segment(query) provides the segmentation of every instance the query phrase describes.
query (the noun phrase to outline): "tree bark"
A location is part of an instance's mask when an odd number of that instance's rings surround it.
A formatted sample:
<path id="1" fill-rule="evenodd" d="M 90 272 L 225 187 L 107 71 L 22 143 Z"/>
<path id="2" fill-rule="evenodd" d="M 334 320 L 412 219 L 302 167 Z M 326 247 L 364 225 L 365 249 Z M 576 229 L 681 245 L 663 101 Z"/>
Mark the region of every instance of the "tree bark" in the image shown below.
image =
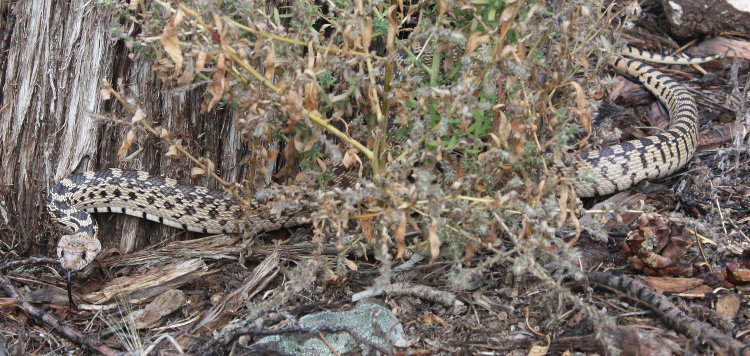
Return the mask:
<path id="1" fill-rule="evenodd" d="M 137 99 L 150 123 L 168 128 L 193 155 L 207 157 L 215 163 L 219 174 L 229 180 L 239 180 L 242 173 L 238 164 L 247 153 L 246 145 L 242 145 L 231 111 L 219 108 L 206 115 L 199 115 L 205 84 L 186 90 L 161 90 L 161 83 L 151 69 L 151 62 L 143 59 L 129 60 L 124 44 L 113 35 L 110 27 L 119 25 L 116 9 L 88 0 L 57 1 L 49 0 L 28 0 L 9 5 L 15 11 L 15 22 L 5 56 L 0 109 L 0 200 L 0 240 L 20 254 L 53 255 L 60 232 L 47 213 L 46 196 L 50 187 L 69 174 L 110 167 L 145 170 L 157 174 L 163 171 L 183 182 L 217 188 L 219 184 L 207 178 L 189 179 L 190 163 L 186 158 L 170 159 L 163 154 L 166 147 L 155 137 L 139 132 L 136 146 L 127 154 L 143 149 L 126 162 L 116 155 L 129 127 L 101 118 L 114 116 L 127 121 L 132 117 L 117 104 L 105 103 L 97 93 L 105 79 L 127 97 Z M 136 246 L 174 236 L 176 230 L 130 217 L 97 216 L 100 227 L 100 238 L 105 248 L 120 245 L 120 252 L 132 251 Z M 4 11 L 2 25 L 8 24 L 10 12 Z"/>

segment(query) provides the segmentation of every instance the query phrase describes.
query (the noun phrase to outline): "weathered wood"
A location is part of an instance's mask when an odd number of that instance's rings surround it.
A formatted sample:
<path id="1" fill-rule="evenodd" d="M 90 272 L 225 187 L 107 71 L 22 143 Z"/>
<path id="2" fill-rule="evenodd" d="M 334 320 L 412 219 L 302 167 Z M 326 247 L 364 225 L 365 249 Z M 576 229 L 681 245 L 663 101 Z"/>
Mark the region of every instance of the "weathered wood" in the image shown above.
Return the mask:
<path id="1" fill-rule="evenodd" d="M 7 221 L 0 219 L 1 239 L 21 253 L 31 247 L 30 253 L 51 256 L 60 234 L 47 215 L 45 202 L 48 188 L 67 175 L 88 170 L 112 167 L 147 170 L 153 173 L 167 172 L 169 176 L 185 182 L 216 188 L 219 184 L 207 178 L 189 179 L 190 164 L 186 158 L 170 159 L 162 155 L 167 148 L 156 138 L 141 133 L 131 154 L 139 148 L 144 150 L 128 161 L 123 161 L 116 153 L 129 128 L 100 119 L 103 114 L 128 120 L 131 116 L 118 105 L 105 102 L 97 94 L 103 80 L 122 85 L 114 88 L 128 97 L 138 99 L 150 122 L 168 128 L 193 154 L 211 159 L 222 176 L 229 180 L 239 180 L 243 173 L 237 164 L 247 152 L 239 137 L 231 111 L 219 109 L 205 115 L 199 115 L 205 84 L 186 90 L 161 90 L 162 84 L 153 72 L 149 60 L 129 59 L 123 43 L 112 36 L 111 27 L 119 22 L 115 9 L 87 0 L 59 1 L 45 0 L 15 2 L 15 25 L 7 47 L 0 114 L 0 197 L 8 214 Z M 125 216 L 98 217 L 104 248 L 115 246 L 119 241 L 121 253 L 175 235 L 175 230 Z"/>

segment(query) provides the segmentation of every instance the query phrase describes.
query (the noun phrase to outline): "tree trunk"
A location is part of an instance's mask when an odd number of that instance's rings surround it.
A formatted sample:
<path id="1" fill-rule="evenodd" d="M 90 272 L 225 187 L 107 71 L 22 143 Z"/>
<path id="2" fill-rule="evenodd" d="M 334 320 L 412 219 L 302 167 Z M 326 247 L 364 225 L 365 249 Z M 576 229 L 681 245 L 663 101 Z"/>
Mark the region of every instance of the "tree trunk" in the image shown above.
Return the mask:
<path id="1" fill-rule="evenodd" d="M 137 145 L 127 153 L 141 152 L 126 161 L 116 155 L 129 127 L 106 119 L 114 117 L 129 122 L 131 115 L 121 110 L 121 105 L 104 102 L 97 92 L 106 78 L 124 96 L 138 100 L 150 123 L 168 128 L 195 157 L 205 156 L 216 163 L 217 172 L 227 180 L 239 180 L 241 172 L 238 162 L 247 154 L 229 110 L 217 109 L 206 115 L 199 115 L 205 84 L 186 90 L 161 91 L 161 83 L 151 69 L 151 62 L 143 59 L 129 60 L 123 41 L 116 38 L 110 27 L 119 25 L 116 10 L 98 2 L 85 0 L 60 1 L 46 0 L 29 0 L 1 6 L 4 33 L 10 34 L 3 57 L 2 87 L 0 113 L 0 196 L 1 201 L 0 240 L 20 254 L 53 255 L 60 232 L 47 213 L 46 194 L 54 184 L 70 174 L 110 167 L 145 170 L 157 174 L 168 169 L 169 176 L 183 182 L 217 188 L 216 182 L 206 178 L 189 181 L 190 162 L 184 157 L 171 159 L 164 156 L 165 148 L 158 138 L 142 133 L 138 134 Z M 99 235 L 105 249 L 120 244 L 120 252 L 128 252 L 141 245 L 174 236 L 176 230 L 130 217 L 97 216 L 101 230 Z M 11 29 L 10 12 L 11 8 L 15 14 L 15 24 Z"/>

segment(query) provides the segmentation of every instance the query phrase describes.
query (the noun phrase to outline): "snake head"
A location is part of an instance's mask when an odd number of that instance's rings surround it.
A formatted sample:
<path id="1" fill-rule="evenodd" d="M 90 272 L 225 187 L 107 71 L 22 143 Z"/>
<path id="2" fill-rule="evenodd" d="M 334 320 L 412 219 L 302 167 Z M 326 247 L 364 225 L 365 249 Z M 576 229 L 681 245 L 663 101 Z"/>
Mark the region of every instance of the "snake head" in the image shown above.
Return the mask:
<path id="1" fill-rule="evenodd" d="M 57 253 L 60 263 L 64 269 L 75 271 L 79 270 L 90 264 L 101 250 L 101 244 L 98 239 L 84 232 L 79 232 L 69 235 L 63 235 L 58 242 Z"/>

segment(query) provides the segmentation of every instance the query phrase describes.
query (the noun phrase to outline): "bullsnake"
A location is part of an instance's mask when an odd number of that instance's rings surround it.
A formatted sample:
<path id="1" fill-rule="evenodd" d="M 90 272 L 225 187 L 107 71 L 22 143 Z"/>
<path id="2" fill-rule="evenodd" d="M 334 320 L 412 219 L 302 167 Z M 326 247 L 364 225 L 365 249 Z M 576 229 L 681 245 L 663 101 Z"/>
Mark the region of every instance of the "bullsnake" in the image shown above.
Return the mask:
<path id="1" fill-rule="evenodd" d="M 102 249 L 97 236 L 97 225 L 88 213 L 124 213 L 186 230 L 208 233 L 239 233 L 247 226 L 255 231 L 270 231 L 309 222 L 309 211 L 297 204 L 291 204 L 285 209 L 283 201 L 270 203 L 252 199 L 253 216 L 245 217 L 235 199 L 223 192 L 178 183 L 174 180 L 137 171 L 108 169 L 99 171 L 82 173 L 64 179 L 51 189 L 48 196 L 48 207 L 54 219 L 70 233 L 61 237 L 57 247 L 57 254 L 63 269 L 79 270 L 89 264 Z M 695 102 L 687 89 L 665 75 L 635 59 L 627 59 L 614 54 L 607 62 L 617 70 L 635 77 L 655 95 L 669 110 L 671 121 L 669 129 L 651 136 L 621 143 L 595 151 L 583 152 L 576 163 L 576 181 L 574 185 L 578 196 L 585 197 L 608 194 L 626 189 L 643 180 L 664 177 L 682 168 L 693 155 L 697 144 L 698 115 Z M 662 63 L 689 64 L 706 62 L 720 57 L 684 58 L 655 55 L 628 47 L 621 54 L 626 56 Z"/>

